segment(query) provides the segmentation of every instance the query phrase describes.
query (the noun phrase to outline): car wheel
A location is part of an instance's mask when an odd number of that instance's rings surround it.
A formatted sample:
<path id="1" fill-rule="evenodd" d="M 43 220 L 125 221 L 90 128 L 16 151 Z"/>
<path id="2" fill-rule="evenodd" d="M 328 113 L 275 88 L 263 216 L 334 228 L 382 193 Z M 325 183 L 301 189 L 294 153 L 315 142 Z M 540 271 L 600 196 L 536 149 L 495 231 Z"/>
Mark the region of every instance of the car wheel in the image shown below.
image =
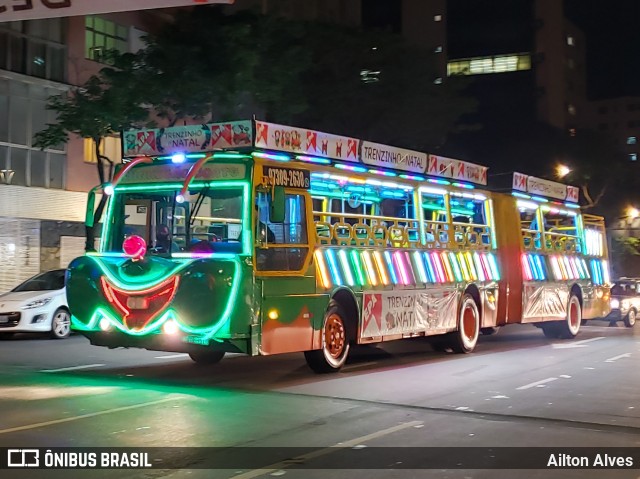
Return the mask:
<path id="1" fill-rule="evenodd" d="M 55 311 L 53 318 L 51 330 L 50 334 L 52 338 L 57 339 L 64 339 L 69 337 L 71 331 L 70 324 L 71 324 L 70 317 L 70 313 L 66 309 L 60 308 Z"/>
<path id="2" fill-rule="evenodd" d="M 221 361 L 225 355 L 225 351 L 207 351 L 201 352 L 189 353 L 190 358 L 196 363 L 200 365 L 210 365 L 215 364 Z"/>
<path id="3" fill-rule="evenodd" d="M 636 322 L 636 318 L 637 314 L 635 310 L 633 309 L 632 308 L 624 319 L 624 323 L 626 327 L 630 328 L 634 326 Z"/>

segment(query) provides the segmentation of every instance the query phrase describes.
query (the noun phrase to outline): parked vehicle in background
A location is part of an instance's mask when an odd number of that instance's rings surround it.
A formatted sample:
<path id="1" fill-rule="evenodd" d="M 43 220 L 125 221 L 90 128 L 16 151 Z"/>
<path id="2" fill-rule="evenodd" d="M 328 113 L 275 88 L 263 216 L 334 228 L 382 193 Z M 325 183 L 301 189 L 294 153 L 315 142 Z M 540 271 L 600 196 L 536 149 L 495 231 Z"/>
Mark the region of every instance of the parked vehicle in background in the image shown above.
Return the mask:
<path id="1" fill-rule="evenodd" d="M 634 278 L 621 278 L 614 283 L 611 292 L 611 299 L 610 304 L 611 308 L 611 312 L 605 319 L 614 322 L 622 320 L 627 328 L 635 325 L 637 316 L 640 309 L 640 279 Z"/>
<path id="2" fill-rule="evenodd" d="M 36 275 L 18 286 L 11 291 L 0 295 L 0 336 L 7 337 L 19 332 L 49 332 L 52 338 L 63 339 L 70 335 L 70 314 L 67 304 L 65 286 L 65 269 L 50 271 Z"/>

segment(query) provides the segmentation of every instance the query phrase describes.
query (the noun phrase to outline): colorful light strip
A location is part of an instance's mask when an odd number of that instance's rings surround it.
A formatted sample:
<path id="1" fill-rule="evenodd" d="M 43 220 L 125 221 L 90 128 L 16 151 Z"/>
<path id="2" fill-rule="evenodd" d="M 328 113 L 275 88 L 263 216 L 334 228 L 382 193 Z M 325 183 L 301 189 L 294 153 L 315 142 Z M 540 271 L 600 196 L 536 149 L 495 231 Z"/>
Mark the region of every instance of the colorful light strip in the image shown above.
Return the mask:
<path id="1" fill-rule="evenodd" d="M 340 286 L 344 284 L 341 277 L 339 268 L 337 262 L 335 251 L 332 249 L 327 249 L 327 257 L 329 268 L 334 285 L 335 284 Z"/>
<path id="2" fill-rule="evenodd" d="M 390 279 L 392 284 L 398 284 L 398 275 L 396 275 L 395 268 L 394 268 L 392 259 L 390 251 L 385 251 L 384 253 L 384 257 L 388 266 L 389 270 Z"/>
<path id="3" fill-rule="evenodd" d="M 458 260 L 454 252 L 449 252 L 448 255 L 453 268 L 454 275 L 457 282 L 461 282 L 464 279 L 460 268 Z"/>
<path id="4" fill-rule="evenodd" d="M 429 283 L 426 270 L 424 262 L 422 257 L 419 251 L 414 251 L 413 254 L 414 263 L 418 272 L 418 276 L 421 283 L 425 284 Z"/>
<path id="5" fill-rule="evenodd" d="M 533 280 L 534 278 L 531 267 L 530 266 L 528 255 L 522 253 L 521 257 L 521 261 L 523 276 L 524 280 L 529 281 Z"/>
<path id="6" fill-rule="evenodd" d="M 335 286 L 357 286 L 362 288 L 372 286 L 414 286 L 420 284 L 467 282 L 477 280 L 484 282 L 500 280 L 495 254 L 490 253 L 433 251 L 429 252 L 400 250 L 390 251 L 325 248 L 317 250 L 314 254 L 319 282 L 323 288 L 329 289 Z M 534 258 L 529 258 L 527 267 L 533 279 L 544 279 L 542 267 L 538 267 L 540 274 L 536 271 Z"/>
<path id="7" fill-rule="evenodd" d="M 342 271 L 346 279 L 347 284 L 350 286 L 354 286 L 355 284 L 354 278 L 352 274 L 351 269 L 347 255 L 347 252 L 344 250 L 339 250 L 338 254 L 342 268 Z"/>
<path id="8" fill-rule="evenodd" d="M 329 272 L 323 256 L 323 250 L 316 250 L 314 254 L 316 265 L 322 285 L 325 289 L 329 289 L 331 286 L 331 281 Z"/>
<path id="9" fill-rule="evenodd" d="M 312 157 L 303 155 L 297 155 L 296 158 L 298 160 L 310 163 L 318 164 L 327 165 L 331 164 L 331 161 L 327 159 L 323 158 Z"/>
<path id="10" fill-rule="evenodd" d="M 389 279 L 387 275 L 386 269 L 382 255 L 378 250 L 373 252 L 374 257 L 377 268 L 382 284 L 387 285 L 389 284 Z"/>
<path id="11" fill-rule="evenodd" d="M 350 253 L 351 261 L 354 267 L 355 275 L 357 278 L 357 283 L 361 286 L 367 286 L 367 282 L 365 278 L 365 272 L 362 266 L 361 260 L 357 250 L 352 250 Z"/>
<path id="12" fill-rule="evenodd" d="M 289 156 L 285 155 L 272 154 L 268 153 L 258 152 L 253 152 L 251 156 L 255 157 L 277 161 L 286 162 L 290 161 L 291 159 Z"/>
<path id="13" fill-rule="evenodd" d="M 367 169 L 362 167 L 352 165 L 340 164 L 335 164 L 334 166 L 339 169 L 347 170 L 355 172 L 359 172 L 362 173 L 367 172 Z"/>

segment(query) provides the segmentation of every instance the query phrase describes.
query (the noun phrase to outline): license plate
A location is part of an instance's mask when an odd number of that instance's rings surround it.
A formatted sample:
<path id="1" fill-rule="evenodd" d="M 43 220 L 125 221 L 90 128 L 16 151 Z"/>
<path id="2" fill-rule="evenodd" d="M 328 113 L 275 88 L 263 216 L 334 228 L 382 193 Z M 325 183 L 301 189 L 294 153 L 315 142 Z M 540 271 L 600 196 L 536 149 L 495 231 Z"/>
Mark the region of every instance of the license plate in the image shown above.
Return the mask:
<path id="1" fill-rule="evenodd" d="M 210 341 L 199 336 L 185 336 L 182 341 L 189 343 L 199 345 L 208 346 Z"/>
<path id="2" fill-rule="evenodd" d="M 3 323 L 8 323 L 9 319 L 9 316 L 5 315 L 0 315 L 0 324 Z"/>
<path id="3" fill-rule="evenodd" d="M 147 298 L 141 297 L 129 297 L 127 300 L 127 306 L 132 309 L 140 310 L 149 308 L 149 302 Z"/>

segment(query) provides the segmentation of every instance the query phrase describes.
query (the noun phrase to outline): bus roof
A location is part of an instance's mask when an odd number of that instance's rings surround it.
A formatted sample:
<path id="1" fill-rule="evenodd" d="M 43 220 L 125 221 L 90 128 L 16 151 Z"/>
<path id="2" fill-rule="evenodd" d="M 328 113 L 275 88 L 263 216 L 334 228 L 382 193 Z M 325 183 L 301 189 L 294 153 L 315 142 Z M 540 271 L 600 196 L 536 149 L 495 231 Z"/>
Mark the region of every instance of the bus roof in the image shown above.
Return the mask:
<path id="1" fill-rule="evenodd" d="M 444 178 L 456 181 L 487 185 L 487 167 L 459 160 L 371 142 L 354 138 L 254 120 L 237 121 L 141 130 L 129 130 L 122 132 L 123 159 L 142 156 L 157 157 L 167 157 L 177 154 L 200 154 L 213 151 L 238 151 L 254 149 L 287 153 L 273 158 L 284 160 L 294 159 L 311 163 L 329 164 L 333 163 L 342 164 L 344 169 L 351 169 L 355 171 L 389 170 L 403 173 L 411 179 L 424 179 L 421 175 Z"/>

